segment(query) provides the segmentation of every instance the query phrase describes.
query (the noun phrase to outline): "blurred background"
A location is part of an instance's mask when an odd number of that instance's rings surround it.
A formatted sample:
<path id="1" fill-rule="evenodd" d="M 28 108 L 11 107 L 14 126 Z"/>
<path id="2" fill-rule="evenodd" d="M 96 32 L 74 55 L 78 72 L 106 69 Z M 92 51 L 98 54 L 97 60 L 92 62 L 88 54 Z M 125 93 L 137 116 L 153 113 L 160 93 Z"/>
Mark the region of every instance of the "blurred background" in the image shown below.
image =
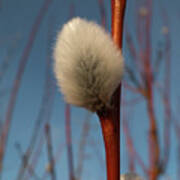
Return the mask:
<path id="1" fill-rule="evenodd" d="M 107 31 L 111 32 L 111 4 L 110 0 L 35 0 L 0 0 L 0 128 L 0 180 L 7 180 L 43 180 L 47 179 L 56 180 L 106 180 L 104 145 L 99 122 L 97 116 L 81 108 L 70 106 L 65 103 L 54 78 L 52 53 L 57 33 L 68 20 L 75 16 L 79 16 L 96 22 L 105 27 Z M 123 89 L 121 111 L 121 173 L 135 172 L 146 179 L 150 168 L 150 158 L 155 148 L 157 153 L 159 179 L 180 180 L 180 121 L 178 113 L 180 109 L 180 85 L 179 81 L 180 71 L 179 51 L 180 43 L 180 1 L 176 0 L 172 1 L 164 0 L 155 1 L 151 0 L 127 1 L 124 26 L 123 47 L 123 54 L 125 58 L 126 68 L 122 85 Z M 150 139 L 153 135 L 156 140 L 156 146 L 152 148 Z"/>

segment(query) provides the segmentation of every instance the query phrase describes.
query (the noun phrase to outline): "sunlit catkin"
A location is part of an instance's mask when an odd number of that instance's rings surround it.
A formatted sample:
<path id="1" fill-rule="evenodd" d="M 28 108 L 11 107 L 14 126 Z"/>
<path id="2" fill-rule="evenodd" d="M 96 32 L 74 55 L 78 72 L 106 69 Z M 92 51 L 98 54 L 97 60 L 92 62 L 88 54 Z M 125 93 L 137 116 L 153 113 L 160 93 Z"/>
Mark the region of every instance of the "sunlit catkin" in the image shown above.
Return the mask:
<path id="1" fill-rule="evenodd" d="M 122 78 L 123 70 L 123 60 L 121 52 L 116 46 L 112 40 L 109 34 L 100 26 L 94 22 L 79 18 L 74 18 L 64 25 L 62 29 L 58 34 L 54 49 L 54 69 L 57 81 L 63 95 L 68 103 L 78 106 L 83 107 L 93 112 L 100 111 L 104 108 L 110 107 L 110 104 L 112 95 L 120 83 Z"/>
<path id="2" fill-rule="evenodd" d="M 129 173 L 121 175 L 120 180 L 144 180 L 142 178 L 135 173 Z"/>

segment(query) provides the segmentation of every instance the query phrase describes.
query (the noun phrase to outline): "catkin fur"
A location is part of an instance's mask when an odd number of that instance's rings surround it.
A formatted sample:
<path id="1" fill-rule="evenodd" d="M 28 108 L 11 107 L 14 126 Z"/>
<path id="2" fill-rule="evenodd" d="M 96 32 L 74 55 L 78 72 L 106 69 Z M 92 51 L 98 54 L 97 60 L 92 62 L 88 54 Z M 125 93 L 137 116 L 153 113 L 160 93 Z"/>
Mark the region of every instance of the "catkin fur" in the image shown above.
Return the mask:
<path id="1" fill-rule="evenodd" d="M 123 60 L 121 52 L 116 46 L 112 40 L 110 36 L 102 27 L 91 21 L 89 21 L 79 18 L 74 18 L 63 26 L 62 30 L 58 33 L 57 40 L 55 44 L 54 53 L 54 70 L 57 82 L 63 94 L 66 101 L 71 104 L 78 106 L 83 107 L 93 112 L 101 111 L 104 108 L 110 107 L 110 104 L 112 95 L 120 83 L 122 78 L 123 70 Z"/>
<path id="2" fill-rule="evenodd" d="M 144 180 L 142 178 L 135 173 L 128 173 L 121 175 L 120 180 Z"/>

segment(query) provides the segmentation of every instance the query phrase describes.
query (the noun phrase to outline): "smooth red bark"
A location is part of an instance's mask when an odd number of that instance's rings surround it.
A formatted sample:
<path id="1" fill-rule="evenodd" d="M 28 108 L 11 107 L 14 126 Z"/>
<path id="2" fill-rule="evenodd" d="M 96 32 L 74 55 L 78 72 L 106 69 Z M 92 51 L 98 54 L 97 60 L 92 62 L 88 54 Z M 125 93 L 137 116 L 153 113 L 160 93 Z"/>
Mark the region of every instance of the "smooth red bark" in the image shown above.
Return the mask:
<path id="1" fill-rule="evenodd" d="M 110 180 L 119 180 L 120 178 L 120 101 L 121 89 L 121 85 L 120 85 L 115 92 L 112 100 L 114 109 L 108 110 L 104 113 L 98 113 L 100 120 L 103 136 L 105 145 L 106 157 L 107 175 L 107 179 Z M 112 37 L 116 45 L 121 49 L 122 49 L 122 42 L 123 24 L 126 1 L 127 0 L 112 0 L 111 2 L 112 14 L 112 23 L 111 28 L 112 26 Z"/>

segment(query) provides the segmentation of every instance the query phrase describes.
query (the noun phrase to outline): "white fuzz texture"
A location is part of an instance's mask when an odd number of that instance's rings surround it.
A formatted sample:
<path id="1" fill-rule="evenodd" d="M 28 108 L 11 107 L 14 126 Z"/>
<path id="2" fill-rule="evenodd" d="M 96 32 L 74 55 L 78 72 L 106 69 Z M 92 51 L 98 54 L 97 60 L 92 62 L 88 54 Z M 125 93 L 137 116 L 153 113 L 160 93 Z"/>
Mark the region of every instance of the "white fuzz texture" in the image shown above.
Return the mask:
<path id="1" fill-rule="evenodd" d="M 79 18 L 74 18 L 63 26 L 62 30 L 58 34 L 57 39 L 54 50 L 54 69 L 57 81 L 62 93 L 63 93 L 66 101 L 71 104 L 78 106 L 83 107 L 93 112 L 99 111 L 103 108 L 110 107 L 110 103 L 112 95 L 120 83 L 122 78 L 123 70 L 123 60 L 121 52 L 116 46 L 112 40 L 110 36 L 102 27 L 91 21 L 89 21 Z"/>
<path id="2" fill-rule="evenodd" d="M 120 180 L 143 180 L 141 177 L 134 173 L 128 173 L 121 175 Z"/>

